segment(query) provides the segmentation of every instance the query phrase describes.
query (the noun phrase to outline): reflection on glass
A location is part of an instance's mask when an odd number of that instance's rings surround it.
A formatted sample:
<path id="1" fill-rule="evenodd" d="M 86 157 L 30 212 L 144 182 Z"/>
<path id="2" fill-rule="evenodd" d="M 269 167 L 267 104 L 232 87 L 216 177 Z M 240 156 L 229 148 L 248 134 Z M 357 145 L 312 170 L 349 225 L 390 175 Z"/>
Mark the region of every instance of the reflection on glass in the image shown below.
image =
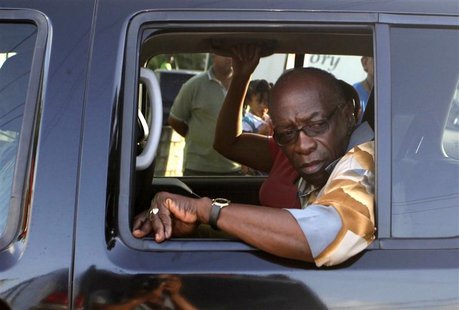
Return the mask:
<path id="1" fill-rule="evenodd" d="M 418 237 L 416 238 L 450 237 L 459 236 L 459 163 L 458 159 L 459 129 L 455 124 L 459 115 L 457 96 L 459 73 L 459 45 L 451 43 L 459 41 L 459 29 L 395 28 L 391 29 L 391 71 L 392 147 L 392 236 L 403 238 Z M 421 42 L 429 42 L 428 46 Z"/>
<path id="2" fill-rule="evenodd" d="M 158 283 L 153 286 L 149 285 L 139 289 L 135 295 L 115 303 L 106 303 L 105 299 L 96 300 L 91 306 L 92 309 L 111 310 L 143 309 L 167 309 L 171 310 L 175 309 L 188 310 L 192 310 L 197 309 L 181 293 L 182 285 L 182 281 L 180 277 L 171 275 L 164 275 L 159 276 Z"/>
<path id="3" fill-rule="evenodd" d="M 27 90 L 33 50 L 36 37 L 36 26 L 29 24 L 0 24 L 0 133 L 0 237 L 2 236 L 6 228 L 10 206 L 10 202 L 13 179 L 16 162 L 16 155 L 18 146 Z"/>
<path id="4" fill-rule="evenodd" d="M 446 156 L 459 161 L 459 82 L 458 82 L 455 93 L 452 100 L 451 105 L 446 122 L 444 131 L 443 136 L 442 145 Z"/>

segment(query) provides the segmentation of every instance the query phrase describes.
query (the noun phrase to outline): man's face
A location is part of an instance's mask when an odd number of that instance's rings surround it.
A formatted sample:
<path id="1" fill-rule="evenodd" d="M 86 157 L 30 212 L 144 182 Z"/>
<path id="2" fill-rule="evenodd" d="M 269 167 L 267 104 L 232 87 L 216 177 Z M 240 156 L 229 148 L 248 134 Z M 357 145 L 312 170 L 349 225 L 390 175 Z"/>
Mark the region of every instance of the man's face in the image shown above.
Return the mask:
<path id="1" fill-rule="evenodd" d="M 328 123 L 327 130 L 315 136 L 311 137 L 300 131 L 296 140 L 281 147 L 284 152 L 294 167 L 307 182 L 319 186 L 324 185 L 330 174 L 324 169 L 336 159 L 343 155 L 349 140 L 349 128 L 347 120 L 352 117 L 352 113 L 344 102 L 338 102 L 337 96 L 321 95 L 322 94 L 329 94 L 332 90 L 324 88 L 318 79 L 307 79 L 300 76 L 289 79 L 288 83 L 280 84 L 273 89 L 272 98 L 273 103 L 270 110 L 275 132 L 284 133 L 308 125 L 323 124 L 324 121 Z"/>
<path id="2" fill-rule="evenodd" d="M 365 57 L 367 56 L 361 58 L 361 60 L 364 71 L 367 72 L 368 76 L 372 79 L 374 78 L 374 61 L 372 57 Z"/>
<path id="3" fill-rule="evenodd" d="M 218 74 L 225 76 L 227 76 L 231 74 L 233 69 L 232 68 L 232 58 L 230 57 L 225 57 L 213 54 L 213 70 Z"/>

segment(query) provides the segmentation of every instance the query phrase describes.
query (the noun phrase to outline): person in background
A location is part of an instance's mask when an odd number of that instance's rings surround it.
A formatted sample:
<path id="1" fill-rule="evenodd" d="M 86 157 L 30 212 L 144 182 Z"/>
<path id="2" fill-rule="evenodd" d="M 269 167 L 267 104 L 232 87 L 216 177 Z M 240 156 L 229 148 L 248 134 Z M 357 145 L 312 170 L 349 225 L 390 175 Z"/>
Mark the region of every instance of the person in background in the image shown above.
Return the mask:
<path id="1" fill-rule="evenodd" d="M 176 97 L 172 106 L 168 120 L 169 125 L 178 133 L 185 138 L 183 173 L 185 175 L 237 175 L 241 174 L 241 168 L 239 164 L 226 158 L 214 150 L 213 145 L 216 120 L 225 97 L 233 75 L 232 62 L 231 58 L 212 54 L 211 56 L 213 63 L 209 70 L 193 77 L 184 84 Z"/>
<path id="2" fill-rule="evenodd" d="M 268 107 L 271 85 L 265 80 L 260 79 L 256 80 L 252 80 L 249 84 L 244 100 L 244 115 L 242 119 L 242 128 L 243 132 L 252 133 L 257 133 L 261 135 L 272 135 L 272 127 L 271 120 L 268 114 Z M 253 169 L 245 165 L 241 165 L 242 172 L 246 175 L 253 175 L 258 176 L 263 175 L 267 175 L 267 173 Z M 226 137 L 221 138 L 226 140 Z M 224 157 L 226 155 L 221 153 Z"/>
<path id="3" fill-rule="evenodd" d="M 175 60 L 174 56 L 172 55 L 168 55 L 168 58 L 160 65 L 160 69 L 169 70 L 176 69 Z"/>
<path id="4" fill-rule="evenodd" d="M 361 63 L 363 68 L 367 75 L 364 80 L 354 84 L 353 86 L 357 91 L 360 99 L 360 103 L 362 111 L 360 115 L 362 117 L 366 107 L 370 93 L 373 88 L 374 84 L 374 61 L 372 57 L 365 56 L 361 58 Z M 361 118 L 360 118 L 358 122 L 359 123 L 361 122 Z"/>
<path id="5" fill-rule="evenodd" d="M 365 249 L 375 239 L 374 212 L 374 148 L 373 133 L 366 122 L 357 127 L 354 102 L 348 99 L 341 83 L 332 74 L 316 68 L 300 68 L 286 71 L 278 80 L 273 88 L 270 109 L 274 130 L 273 138 L 300 176 L 297 183 L 302 209 L 276 208 L 235 203 L 223 198 L 192 198 L 165 192 L 156 194 L 150 208 L 137 216 L 133 226 L 133 235 L 137 238 L 153 235 L 157 243 L 175 236 L 187 235 L 196 229 L 199 224 L 207 224 L 266 252 L 282 257 L 315 263 L 318 267 L 340 264 Z M 226 101 L 241 102 L 251 75 L 259 61 L 260 49 L 252 46 L 238 46 L 233 49 L 234 76 Z M 254 134 L 257 139 L 247 139 L 243 144 L 247 153 L 257 152 L 269 143 L 269 137 L 262 139 Z M 258 167 L 268 171 L 274 160 L 269 155 L 260 157 Z M 241 110 L 232 117 L 237 118 Z"/>
<path id="6" fill-rule="evenodd" d="M 261 79 L 257 80 L 252 80 L 249 84 L 244 101 L 244 106 L 248 110 L 246 110 L 242 119 L 242 130 L 245 132 L 259 133 L 265 135 L 272 135 L 272 126 L 270 118 L 268 114 L 268 106 L 271 87 L 269 83 L 266 80 Z"/>

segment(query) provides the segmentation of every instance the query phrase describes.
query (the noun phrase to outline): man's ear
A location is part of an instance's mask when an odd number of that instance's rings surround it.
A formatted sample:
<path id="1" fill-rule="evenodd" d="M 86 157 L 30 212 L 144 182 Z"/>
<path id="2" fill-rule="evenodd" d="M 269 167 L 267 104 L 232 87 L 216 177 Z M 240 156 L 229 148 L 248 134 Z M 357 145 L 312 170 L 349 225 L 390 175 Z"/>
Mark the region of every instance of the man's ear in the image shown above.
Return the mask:
<path id="1" fill-rule="evenodd" d="M 338 80 L 339 83 L 345 94 L 346 102 L 347 100 L 346 105 L 351 104 L 352 108 L 352 112 L 354 119 L 356 122 L 360 119 L 360 115 L 362 112 L 359 95 L 358 94 L 355 88 L 346 82 L 342 80 Z"/>
<path id="2" fill-rule="evenodd" d="M 355 110 L 354 103 L 351 101 L 349 101 L 344 105 L 343 110 L 345 116 L 347 128 L 351 129 L 352 130 L 354 128 L 358 118 L 358 111 L 357 114 Z"/>

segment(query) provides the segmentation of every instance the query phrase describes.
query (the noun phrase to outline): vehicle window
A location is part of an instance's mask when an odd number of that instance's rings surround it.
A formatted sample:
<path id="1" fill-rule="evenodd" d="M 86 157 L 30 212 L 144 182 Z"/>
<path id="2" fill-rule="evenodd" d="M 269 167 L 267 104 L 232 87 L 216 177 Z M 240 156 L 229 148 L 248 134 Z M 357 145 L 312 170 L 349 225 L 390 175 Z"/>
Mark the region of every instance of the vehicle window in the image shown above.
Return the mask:
<path id="1" fill-rule="evenodd" d="M 151 58 L 147 63 L 147 67 L 155 71 L 159 81 L 163 103 L 163 127 L 160 145 L 156 159 L 154 176 L 182 177 L 185 152 L 185 138 L 179 134 L 168 125 L 167 120 L 172 105 L 183 84 L 190 78 L 209 69 L 211 64 L 209 54 L 195 53 L 196 54 L 178 54 L 158 55 Z M 304 54 L 303 67 L 316 67 L 330 72 L 337 77 L 353 85 L 365 79 L 366 75 L 361 63 L 361 56 L 313 54 Z M 252 81 L 263 79 L 272 85 L 284 71 L 293 68 L 295 54 L 274 54 L 262 58 L 252 77 Z M 264 174 L 242 167 L 241 177 L 254 176 L 263 176 Z M 243 114 L 250 110 L 250 107 L 245 107 Z"/>
<path id="2" fill-rule="evenodd" d="M 21 128 L 24 111 L 30 71 L 31 69 L 33 48 L 36 40 L 36 26 L 31 24 L 9 23 L 0 23 L 0 133 L 0 239 L 7 227 L 9 216 L 12 211 L 10 206 L 18 147 L 21 134 Z"/>
<path id="3" fill-rule="evenodd" d="M 450 237 L 459 235 L 459 191 L 458 128 L 456 123 L 458 114 L 457 97 L 457 88 L 459 69 L 459 29 L 434 29 L 394 28 L 391 31 L 392 129 L 392 157 L 393 161 L 392 172 L 392 216 L 393 220 L 392 233 L 394 237 Z"/>
<path id="4" fill-rule="evenodd" d="M 252 76 L 252 80 L 264 79 L 268 83 L 275 83 L 281 74 L 294 66 L 313 66 L 329 71 L 337 77 L 351 84 L 365 80 L 366 74 L 361 62 L 362 54 L 368 56 L 373 54 L 373 28 L 366 26 L 358 25 L 353 29 L 337 27 L 339 34 L 348 31 L 356 35 L 349 38 L 356 39 L 355 45 L 349 39 L 343 44 L 336 40 L 336 29 L 311 25 L 315 30 L 311 32 L 306 27 L 304 33 L 295 28 L 295 34 L 282 29 L 282 33 L 260 31 L 258 26 L 248 33 L 244 29 L 228 25 L 216 32 L 212 29 L 188 28 L 169 30 L 153 25 L 143 25 L 142 41 L 135 57 L 126 60 L 126 86 L 123 98 L 125 102 L 131 103 L 133 98 L 137 99 L 137 110 L 128 104 L 123 106 L 122 128 L 131 128 L 136 130 L 135 134 L 121 135 L 119 185 L 114 182 L 114 189 L 127 190 L 119 195 L 120 201 L 113 202 L 120 207 L 109 215 L 117 218 L 120 231 L 125 241 L 135 248 L 156 249 L 164 244 L 159 245 L 148 239 L 137 239 L 132 236 L 133 218 L 138 214 L 148 209 L 156 192 L 164 191 L 191 196 L 224 197 L 235 203 L 260 204 L 260 188 L 267 175 L 222 175 L 218 174 L 188 175 L 183 173 L 183 162 L 188 159 L 188 155 L 184 156 L 185 140 L 168 125 L 166 119 L 174 113 L 173 107 L 182 88 L 196 75 L 205 75 L 215 63 L 214 51 L 219 50 L 222 56 L 236 42 L 246 43 L 248 39 L 263 43 L 263 55 Z M 202 230 L 196 235 L 185 238 L 175 238 L 167 243 L 167 247 L 194 250 L 207 248 L 211 243 L 206 242 L 210 238 L 229 238 L 224 234 L 216 234 L 216 230 Z M 151 165 L 138 165 L 153 134 L 158 136 L 159 143 Z M 252 248 L 231 238 L 212 246 L 247 250 Z M 213 132 L 206 130 L 203 138 L 213 142 Z M 149 100 L 159 94 L 161 110 L 154 104 L 155 100 Z M 155 80 L 161 93 L 156 92 L 148 80 Z M 215 124 L 220 109 L 217 108 L 211 119 Z M 134 72 L 139 75 L 140 88 L 135 82 Z M 272 38 L 279 38 L 277 43 L 271 46 Z M 152 121 L 158 115 L 162 115 L 162 120 Z M 137 124 L 131 122 L 136 119 L 133 113 L 137 113 Z M 134 42 L 138 34 L 128 39 Z M 135 153 L 128 150 L 136 145 Z M 303 44 L 295 44 L 300 37 Z M 192 96 L 194 92 L 190 92 L 185 96 Z M 324 33 L 318 37 L 317 32 Z"/>

